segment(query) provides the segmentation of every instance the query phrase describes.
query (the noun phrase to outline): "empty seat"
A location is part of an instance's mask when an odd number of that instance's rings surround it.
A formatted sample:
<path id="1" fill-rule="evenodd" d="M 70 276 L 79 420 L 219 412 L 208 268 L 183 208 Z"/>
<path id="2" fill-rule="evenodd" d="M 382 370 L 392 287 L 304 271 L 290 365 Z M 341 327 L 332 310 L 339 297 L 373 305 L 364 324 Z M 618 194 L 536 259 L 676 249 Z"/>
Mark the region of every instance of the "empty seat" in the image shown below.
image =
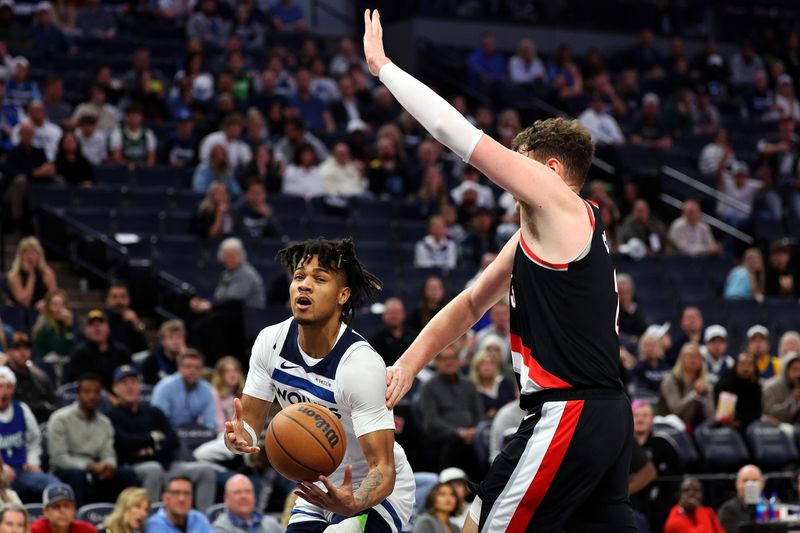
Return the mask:
<path id="1" fill-rule="evenodd" d="M 76 512 L 76 519 L 91 523 L 98 528 L 113 511 L 116 505 L 112 503 L 93 503 L 91 504 L 84 505 Z"/>
<path id="2" fill-rule="evenodd" d="M 676 451 L 685 465 L 688 467 L 699 464 L 700 457 L 697 450 L 688 434 L 669 424 L 661 423 L 661 424 L 656 423 L 653 428 L 654 436 L 662 438 L 668 442 Z"/>
<path id="3" fill-rule="evenodd" d="M 172 204 L 175 209 L 185 211 L 190 213 L 195 211 L 204 198 L 203 194 L 192 192 L 194 191 L 176 191 L 172 198 Z"/>
<path id="4" fill-rule="evenodd" d="M 734 471 L 749 461 L 749 454 L 744 441 L 737 431 L 729 426 L 721 425 L 712 421 L 708 421 L 699 425 L 695 431 L 695 439 L 707 468 L 718 469 L 724 471 Z"/>
<path id="5" fill-rule="evenodd" d="M 275 324 L 283 321 L 290 317 L 290 312 L 285 307 L 269 306 L 264 309 L 255 309 L 249 308 L 245 309 L 245 335 L 247 339 L 255 339 L 260 331 L 269 325 Z"/>
<path id="6" fill-rule="evenodd" d="M 160 232 L 161 226 L 161 217 L 159 212 L 155 211 L 127 211 L 118 215 L 117 220 L 117 232 L 124 233 L 132 233 L 140 235 L 156 234 Z"/>
<path id="7" fill-rule="evenodd" d="M 43 207 L 60 208 L 65 208 L 71 206 L 73 201 L 72 190 L 70 187 L 56 184 L 43 184 L 31 183 L 29 187 L 30 203 L 33 208 Z"/>
<path id="8" fill-rule="evenodd" d="M 175 169 L 165 166 L 157 166 L 153 167 L 137 167 L 135 171 L 136 181 L 138 185 L 146 187 L 152 187 L 156 186 L 160 187 L 179 188 L 183 186 L 183 175 Z"/>
<path id="9" fill-rule="evenodd" d="M 89 229 L 105 234 L 110 234 L 113 230 L 113 224 L 114 212 L 106 209 L 73 209 L 68 212 L 68 219 L 74 225 L 82 226 Z"/>
<path id="10" fill-rule="evenodd" d="M 179 257 L 190 258 L 197 262 L 204 254 L 203 242 L 194 235 L 183 234 L 181 235 L 162 235 L 158 237 L 155 243 L 155 254 L 160 257 L 168 258 Z"/>
<path id="11" fill-rule="evenodd" d="M 147 209 L 160 211 L 167 210 L 172 206 L 172 190 L 165 188 L 155 187 L 157 188 L 135 189 L 129 191 L 125 198 L 125 203 L 128 208 L 137 209 Z"/>
<path id="12" fill-rule="evenodd" d="M 213 523 L 217 518 L 221 514 L 226 510 L 226 503 L 218 503 L 210 506 L 205 510 L 205 514 L 209 521 L 209 522 Z"/>
<path id="13" fill-rule="evenodd" d="M 307 221 L 304 226 L 304 233 L 307 238 L 325 237 L 329 239 L 349 237 L 351 234 L 351 229 L 349 224 L 344 219 L 328 217 L 323 218 L 312 218 Z"/>
<path id="14" fill-rule="evenodd" d="M 132 174 L 127 167 L 116 165 L 100 165 L 95 167 L 95 176 L 98 184 L 105 185 L 114 185 L 121 186 L 130 184 L 132 180 Z"/>
<path id="15" fill-rule="evenodd" d="M 78 388 L 78 382 L 72 382 L 61 385 L 56 391 L 56 397 L 58 402 L 60 406 L 64 406 L 68 405 L 72 403 L 76 400 L 77 396 Z"/>
<path id="16" fill-rule="evenodd" d="M 95 187 L 88 189 L 79 189 L 74 192 L 74 201 L 76 205 L 85 208 L 114 209 L 118 209 L 122 203 L 123 193 L 120 188 L 110 187 Z"/>
<path id="17" fill-rule="evenodd" d="M 753 458 L 756 463 L 766 470 L 780 470 L 794 464 L 798 461 L 798 451 L 794 441 L 789 436 L 776 426 L 762 421 L 755 421 L 748 426 L 746 432 L 748 442 L 753 453 Z"/>
<path id="18" fill-rule="evenodd" d="M 163 232 L 167 234 L 186 234 L 191 231 L 192 212 L 174 211 L 167 211 L 163 221 Z"/>
<path id="19" fill-rule="evenodd" d="M 44 515 L 44 505 L 41 503 L 25 503 L 24 507 L 28 514 L 29 522 L 32 522 Z"/>

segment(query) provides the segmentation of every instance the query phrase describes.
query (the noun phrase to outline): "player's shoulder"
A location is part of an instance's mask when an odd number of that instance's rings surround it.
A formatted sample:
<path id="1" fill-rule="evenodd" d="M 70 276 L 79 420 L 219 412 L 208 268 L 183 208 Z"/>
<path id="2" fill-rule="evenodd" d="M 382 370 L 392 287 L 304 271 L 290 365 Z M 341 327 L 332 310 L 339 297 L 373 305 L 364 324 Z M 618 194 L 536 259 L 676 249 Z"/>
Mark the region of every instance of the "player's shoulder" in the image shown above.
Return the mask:
<path id="1" fill-rule="evenodd" d="M 350 344 L 347 348 L 342 358 L 341 364 L 379 364 L 385 368 L 385 364 L 382 358 L 370 343 L 360 334 L 351 328 L 349 333 L 350 337 Z"/>
<path id="2" fill-rule="evenodd" d="M 259 333 L 253 347 L 253 353 L 259 352 L 274 345 L 279 342 L 282 343 L 288 333 L 293 318 L 291 317 L 281 322 L 263 328 Z"/>

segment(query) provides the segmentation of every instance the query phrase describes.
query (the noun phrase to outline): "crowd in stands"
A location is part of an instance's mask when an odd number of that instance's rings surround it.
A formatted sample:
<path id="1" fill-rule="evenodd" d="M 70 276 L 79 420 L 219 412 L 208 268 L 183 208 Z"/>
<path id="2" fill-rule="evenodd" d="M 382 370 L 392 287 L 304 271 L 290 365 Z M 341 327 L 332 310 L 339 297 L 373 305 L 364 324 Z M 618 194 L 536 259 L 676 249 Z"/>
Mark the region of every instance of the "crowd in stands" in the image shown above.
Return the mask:
<path id="1" fill-rule="evenodd" d="M 22 237 L 3 284 L 3 308 L 18 311 L 0 327 L 0 425 L 5 493 L 25 502 L 44 501 L 44 516 L 31 524 L 31 531 L 62 531 L 85 503 L 119 501 L 105 526 L 110 531 L 212 530 L 203 512 L 221 500 L 229 509 L 214 519 L 214 531 L 279 531 L 263 511 L 279 509 L 292 486 L 271 471 L 263 455 L 243 461 L 226 451 L 218 436 L 243 385 L 247 348 L 242 341 L 242 310 L 285 310 L 289 283 L 283 272 L 266 279 L 251 245 L 300 238 L 300 213 L 278 212 L 279 200 L 295 198 L 330 217 L 363 202 L 426 224 L 397 266 L 424 274 L 413 296 L 388 284 L 381 321 L 362 331 L 390 366 L 454 293 L 473 281 L 520 224 L 517 202 L 431 139 L 368 72 L 355 40 L 326 41 L 311 34 L 305 13 L 293 0 L 274 2 L 200 0 L 192 10 L 183 2 L 157 1 L 149 7 L 87 0 L 78 10 L 68 2 L 39 2 L 29 16 L 0 1 L 0 142 L 4 223 L 22 236 L 36 229 L 31 191 L 43 187 L 110 191 L 109 173 L 163 170 L 181 177 L 180 190 L 198 195 L 182 231 L 209 245 L 221 267 L 210 291 L 190 297 L 183 311 L 160 324 L 155 343 L 145 335 L 151 317 L 137 315 L 126 283 L 111 282 L 104 306 L 78 317 L 36 237 Z M 525 124 L 514 103 L 536 97 L 575 117 L 592 133 L 598 156 L 620 170 L 612 175 L 593 174 L 585 195 L 600 206 L 609 247 L 618 263 L 620 377 L 633 399 L 634 432 L 644 458 L 631 467 L 635 509 L 655 530 L 682 531 L 681 519 L 716 521 L 695 479 L 671 486 L 653 479 L 717 468 L 681 454 L 664 432 L 675 431 L 691 441 L 710 429 L 728 429 L 749 444 L 748 428 L 764 422 L 790 436 L 800 412 L 799 222 L 800 107 L 793 87 L 800 82 L 800 38 L 793 32 L 769 42 L 742 41 L 731 55 L 710 39 L 699 54 L 690 56 L 680 35 L 662 49 L 653 30 L 643 29 L 635 46 L 622 50 L 591 50 L 581 58 L 565 43 L 550 57 L 540 55 L 534 42 L 525 38 L 510 55 L 498 49 L 493 34 L 483 34 L 473 50 L 465 52 L 462 86 L 446 97 L 479 127 L 509 147 Z M 398 435 L 416 472 L 443 473 L 419 499 L 418 532 L 437 531 L 465 513 L 466 480 L 478 481 L 524 415 L 515 402 L 507 303 L 501 302 L 421 374 L 407 400 L 397 409 Z M 726 196 L 711 201 L 682 197 L 680 214 L 659 205 L 657 178 L 630 170 L 641 158 L 668 161 Z M 125 40 L 144 23 L 183 33 L 177 52 L 153 58 L 147 47 L 130 47 L 123 60 L 105 61 L 98 49 Z M 681 289 L 691 271 L 722 266 L 706 300 Z M 96 54 L 92 75 L 56 68 L 50 57 L 68 62 L 82 52 Z M 729 533 L 742 507 L 742 480 L 736 478 L 737 497 L 719 510 L 719 519 Z M 707 214 L 756 238 L 750 246 L 709 224 Z M 15 506 L 0 511 L 0 527 L 25 515 Z M 740 471 L 738 478 L 764 477 L 754 465 Z M 142 510 L 157 502 L 164 506 L 149 518 Z M 761 312 L 761 304 L 777 305 L 778 315 Z"/>

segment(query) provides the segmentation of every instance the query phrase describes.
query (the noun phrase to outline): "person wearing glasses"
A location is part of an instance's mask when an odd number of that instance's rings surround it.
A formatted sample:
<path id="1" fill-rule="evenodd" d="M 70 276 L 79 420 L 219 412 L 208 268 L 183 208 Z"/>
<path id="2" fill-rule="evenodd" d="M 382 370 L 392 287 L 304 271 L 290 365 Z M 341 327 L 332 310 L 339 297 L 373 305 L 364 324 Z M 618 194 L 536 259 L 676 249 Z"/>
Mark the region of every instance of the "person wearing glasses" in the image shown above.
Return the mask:
<path id="1" fill-rule="evenodd" d="M 161 499 L 165 506 L 148 518 L 145 524 L 145 530 L 149 533 L 178 533 L 182 532 L 201 533 L 215 533 L 213 529 L 205 515 L 200 511 L 192 509 L 193 499 L 193 492 L 191 480 L 183 476 L 172 477 L 167 483 Z"/>

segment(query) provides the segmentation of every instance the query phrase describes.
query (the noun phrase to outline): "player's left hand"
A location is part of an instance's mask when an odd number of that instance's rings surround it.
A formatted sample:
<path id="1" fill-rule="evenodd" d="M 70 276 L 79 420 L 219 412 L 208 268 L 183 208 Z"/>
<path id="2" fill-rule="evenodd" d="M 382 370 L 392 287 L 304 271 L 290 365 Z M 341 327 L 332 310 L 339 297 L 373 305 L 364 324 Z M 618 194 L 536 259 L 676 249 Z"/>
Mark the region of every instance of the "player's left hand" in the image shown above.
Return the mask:
<path id="1" fill-rule="evenodd" d="M 383 33 L 378 10 L 374 10 L 371 14 L 369 8 L 364 12 L 365 30 L 363 40 L 365 56 L 370 71 L 374 76 L 378 76 L 381 67 L 390 62 L 385 54 L 383 44 Z"/>
<path id="2" fill-rule="evenodd" d="M 298 483 L 297 488 L 294 492 L 295 495 L 304 499 L 312 504 L 342 516 L 350 516 L 358 512 L 352 486 L 352 465 L 348 465 L 345 470 L 343 482 L 341 486 L 337 488 L 326 476 L 320 476 L 319 481 L 323 483 L 328 492 L 311 482 L 302 482 Z"/>

